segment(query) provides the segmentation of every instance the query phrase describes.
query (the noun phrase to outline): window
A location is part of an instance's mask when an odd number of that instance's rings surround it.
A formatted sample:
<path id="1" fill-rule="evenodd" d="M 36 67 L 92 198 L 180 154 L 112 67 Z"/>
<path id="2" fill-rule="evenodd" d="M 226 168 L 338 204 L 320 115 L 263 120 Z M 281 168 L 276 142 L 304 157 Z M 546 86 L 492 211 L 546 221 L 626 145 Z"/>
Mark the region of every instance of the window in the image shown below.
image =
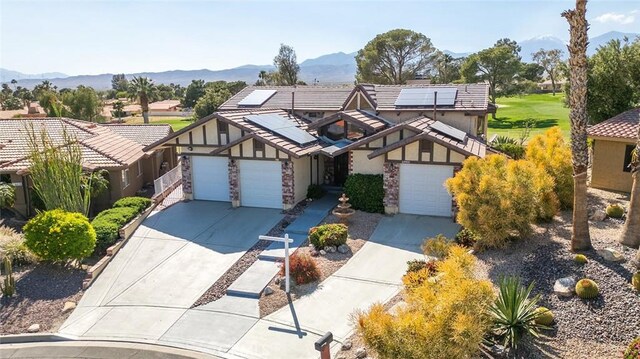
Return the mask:
<path id="1" fill-rule="evenodd" d="M 623 170 L 625 172 L 631 172 L 630 163 L 631 165 L 632 158 L 632 154 L 635 147 L 634 145 L 627 145 L 625 149 L 624 165 Z"/>
<path id="2" fill-rule="evenodd" d="M 431 153 L 433 150 L 433 143 L 432 141 L 423 139 L 424 140 L 420 140 L 420 147 L 422 152 Z"/>
<path id="3" fill-rule="evenodd" d="M 121 175 L 122 187 L 123 189 L 127 187 L 129 184 L 129 169 L 126 169 L 121 171 Z"/>
<path id="4" fill-rule="evenodd" d="M 365 136 L 365 131 L 358 127 L 354 125 L 350 124 L 347 123 L 347 138 L 351 140 L 356 140 L 361 138 Z"/>
<path id="5" fill-rule="evenodd" d="M 217 121 L 218 132 L 221 134 L 227 134 L 228 132 L 228 124 L 221 121 Z"/>
<path id="6" fill-rule="evenodd" d="M 485 116 L 478 116 L 477 121 L 477 135 L 479 136 L 484 134 L 484 130 L 485 120 L 486 120 Z"/>
<path id="7" fill-rule="evenodd" d="M 142 176 L 143 172 L 143 165 L 142 160 L 139 160 L 137 163 L 137 175 L 138 177 Z"/>
<path id="8" fill-rule="evenodd" d="M 10 174 L 1 174 L 0 177 L 0 182 L 3 183 L 12 183 Z"/>
<path id="9" fill-rule="evenodd" d="M 264 151 L 265 149 L 265 144 L 255 139 L 253 141 L 254 150 L 257 151 Z"/>

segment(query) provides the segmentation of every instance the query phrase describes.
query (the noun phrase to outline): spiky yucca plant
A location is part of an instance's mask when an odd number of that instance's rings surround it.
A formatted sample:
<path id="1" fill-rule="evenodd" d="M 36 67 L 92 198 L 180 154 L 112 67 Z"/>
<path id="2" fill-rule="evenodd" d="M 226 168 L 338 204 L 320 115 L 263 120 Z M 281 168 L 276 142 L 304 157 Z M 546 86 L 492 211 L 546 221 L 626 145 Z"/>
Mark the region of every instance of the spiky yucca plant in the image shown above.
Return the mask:
<path id="1" fill-rule="evenodd" d="M 528 287 L 524 287 L 518 277 L 507 277 L 500 280 L 500 292 L 495 302 L 490 308 L 490 312 L 493 318 L 493 334 L 501 340 L 503 346 L 515 349 L 522 338 L 527 335 L 539 336 L 539 331 L 549 327 L 535 322 L 542 313 L 536 310 L 540 295 L 529 298 L 535 283 L 531 283 Z"/>

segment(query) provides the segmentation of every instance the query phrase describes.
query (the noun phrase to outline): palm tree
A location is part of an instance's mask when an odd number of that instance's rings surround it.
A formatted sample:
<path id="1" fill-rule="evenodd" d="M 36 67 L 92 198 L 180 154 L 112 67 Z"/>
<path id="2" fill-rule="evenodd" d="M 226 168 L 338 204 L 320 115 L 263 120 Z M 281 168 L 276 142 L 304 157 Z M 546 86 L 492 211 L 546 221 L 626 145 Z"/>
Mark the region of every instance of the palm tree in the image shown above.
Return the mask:
<path id="1" fill-rule="evenodd" d="M 149 117 L 148 113 L 149 109 L 149 100 L 154 90 L 154 85 L 151 79 L 144 77 L 134 77 L 130 82 L 129 92 L 129 96 L 133 99 L 139 100 L 142 112 L 144 123 L 149 123 Z"/>
<path id="2" fill-rule="evenodd" d="M 635 248 L 640 246 L 640 118 L 639 118 L 637 143 L 632 155 L 631 170 L 633 181 L 629 210 L 620 238 L 620 242 L 624 245 Z M 638 258 L 639 262 L 638 264 L 640 267 L 640 249 L 639 247 Z"/>
<path id="3" fill-rule="evenodd" d="M 586 51 L 588 43 L 586 12 L 586 0 L 576 0 L 576 9 L 564 11 L 561 15 L 566 18 L 570 27 L 570 42 L 568 46 L 570 56 L 569 60 L 570 74 L 570 92 L 569 97 L 571 132 L 571 142 L 574 184 L 573 223 L 573 228 L 570 248 L 574 251 L 585 250 L 591 248 L 591 244 L 588 221 L 587 200 L 587 174 L 588 162 L 587 129 L 588 120 L 586 108 L 587 102 L 587 60 Z"/>

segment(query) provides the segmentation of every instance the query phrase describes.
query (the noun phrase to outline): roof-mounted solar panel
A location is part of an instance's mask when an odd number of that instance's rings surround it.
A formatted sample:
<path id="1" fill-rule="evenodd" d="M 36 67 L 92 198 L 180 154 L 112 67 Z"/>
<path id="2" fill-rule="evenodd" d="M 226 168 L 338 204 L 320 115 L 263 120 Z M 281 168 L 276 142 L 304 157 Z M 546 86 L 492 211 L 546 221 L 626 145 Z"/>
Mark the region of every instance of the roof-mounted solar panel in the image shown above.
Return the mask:
<path id="1" fill-rule="evenodd" d="M 431 129 L 444 135 L 454 139 L 460 142 L 464 142 L 466 138 L 466 134 L 465 132 L 443 123 L 439 121 L 435 121 L 435 122 L 429 125 Z"/>
<path id="2" fill-rule="evenodd" d="M 282 116 L 275 114 L 263 114 L 261 115 L 249 115 L 245 117 L 245 119 L 255 124 L 301 145 L 316 141 L 317 139 L 307 132 L 299 128 L 296 123 Z"/>
<path id="3" fill-rule="evenodd" d="M 238 106 L 260 106 L 263 104 L 277 92 L 276 90 L 255 90 L 238 102 Z"/>
<path id="4" fill-rule="evenodd" d="M 437 88 L 406 88 L 401 90 L 395 102 L 395 106 L 404 107 L 434 107 L 434 101 L 436 106 L 454 106 L 457 93 L 457 88 L 453 87 L 439 87 Z"/>

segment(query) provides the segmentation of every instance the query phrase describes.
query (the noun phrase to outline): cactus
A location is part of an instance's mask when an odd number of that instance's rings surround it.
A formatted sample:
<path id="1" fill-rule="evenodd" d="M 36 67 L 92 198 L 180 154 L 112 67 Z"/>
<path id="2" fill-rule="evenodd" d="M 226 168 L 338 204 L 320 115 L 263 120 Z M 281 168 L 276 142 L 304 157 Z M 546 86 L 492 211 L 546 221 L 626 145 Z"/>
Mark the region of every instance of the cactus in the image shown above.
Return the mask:
<path id="1" fill-rule="evenodd" d="M 596 282 L 590 279 L 585 278 L 577 282 L 575 289 L 576 293 L 580 298 L 585 299 L 591 299 L 597 297 L 599 294 L 599 289 Z"/>
<path id="2" fill-rule="evenodd" d="M 638 291 L 640 291 L 640 271 L 638 272 L 636 272 L 632 277 L 632 281 L 631 281 L 634 288 Z"/>
<path id="3" fill-rule="evenodd" d="M 588 262 L 588 258 L 585 255 L 581 254 L 577 254 L 574 259 L 575 262 L 579 264 L 585 264 Z"/>
<path id="4" fill-rule="evenodd" d="M 614 218 L 622 218 L 624 214 L 625 210 L 624 209 L 621 205 L 617 204 L 610 204 L 610 205 L 606 207 L 606 213 L 609 217 Z"/>
<path id="5" fill-rule="evenodd" d="M 554 315 L 552 311 L 545 307 L 538 307 L 535 311 L 537 315 L 535 322 L 538 324 L 546 326 L 550 326 L 553 324 L 554 320 Z"/>
<path id="6" fill-rule="evenodd" d="M 12 297 L 15 293 L 15 280 L 13 277 L 11 261 L 8 257 L 5 256 L 3 261 L 4 267 L 5 277 L 3 281 L 3 285 L 0 285 L 0 288 L 4 297 Z"/>

